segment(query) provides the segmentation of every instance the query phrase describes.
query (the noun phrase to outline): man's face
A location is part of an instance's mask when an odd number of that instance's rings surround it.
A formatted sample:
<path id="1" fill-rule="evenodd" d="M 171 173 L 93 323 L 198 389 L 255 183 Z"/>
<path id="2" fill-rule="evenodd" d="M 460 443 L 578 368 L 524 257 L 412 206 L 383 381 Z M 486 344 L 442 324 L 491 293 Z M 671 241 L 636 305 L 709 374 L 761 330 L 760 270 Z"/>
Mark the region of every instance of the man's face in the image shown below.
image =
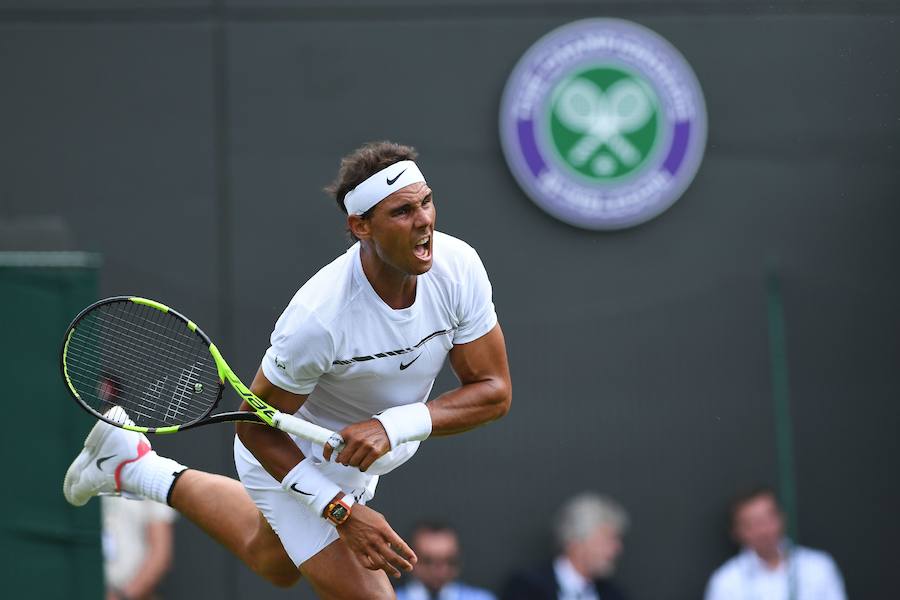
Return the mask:
<path id="1" fill-rule="evenodd" d="M 576 552 L 580 563 L 587 572 L 588 577 L 599 578 L 611 575 L 615 569 L 615 563 L 623 547 L 620 532 L 612 526 L 602 525 L 595 528 L 593 532 L 586 538 L 570 544 L 570 552 Z"/>
<path id="2" fill-rule="evenodd" d="M 418 275 L 426 272 L 431 268 L 434 225 L 436 216 L 431 190 L 423 181 L 405 187 L 395 192 L 376 205 L 369 219 L 367 238 L 372 242 L 376 253 L 383 262 L 403 273 L 410 275 Z"/>
<path id="3" fill-rule="evenodd" d="M 412 546 L 419 560 L 413 569 L 413 575 L 427 588 L 435 594 L 447 584 L 457 578 L 459 570 L 459 549 L 456 535 L 450 531 L 419 531 L 412 540 Z"/>
<path id="4" fill-rule="evenodd" d="M 783 519 L 774 497 L 770 494 L 764 494 L 748 501 L 739 506 L 734 515 L 733 533 L 737 541 L 742 545 L 751 549 L 761 556 L 768 556 L 777 551 L 784 532 Z"/>

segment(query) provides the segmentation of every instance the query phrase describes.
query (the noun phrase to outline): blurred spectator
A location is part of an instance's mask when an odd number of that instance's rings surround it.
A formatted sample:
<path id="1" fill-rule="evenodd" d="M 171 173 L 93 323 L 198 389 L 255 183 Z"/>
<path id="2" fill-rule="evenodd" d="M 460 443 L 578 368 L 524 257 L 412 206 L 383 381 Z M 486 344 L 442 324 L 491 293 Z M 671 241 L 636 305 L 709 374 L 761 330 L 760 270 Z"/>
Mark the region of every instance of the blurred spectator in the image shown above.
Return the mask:
<path id="1" fill-rule="evenodd" d="M 501 596 L 503 600 L 624 600 L 624 595 L 608 580 L 615 568 L 615 562 L 622 549 L 621 537 L 628 525 L 627 513 L 620 505 L 608 498 L 591 493 L 583 493 L 573 498 L 562 507 L 556 520 L 555 530 L 560 552 L 553 561 L 531 570 L 514 574 L 507 583 Z"/>
<path id="2" fill-rule="evenodd" d="M 458 537 L 454 529 L 443 523 L 432 521 L 423 521 L 414 528 L 410 541 L 418 560 L 412 573 L 412 581 L 396 591 L 398 600 L 495 600 L 494 596 L 488 591 L 466 585 L 456 580 L 460 571 L 460 554 Z"/>
<path id="3" fill-rule="evenodd" d="M 713 573 L 707 586 L 705 600 L 759 599 L 764 600 L 846 600 L 843 582 L 837 566 L 827 553 L 795 545 L 784 536 L 784 517 L 779 507 L 773 490 L 767 487 L 757 487 L 735 498 L 730 510 L 732 535 L 743 550 Z"/>
<path id="4" fill-rule="evenodd" d="M 162 578 L 169 569 L 173 552 L 173 523 L 176 513 L 168 506 L 156 502 L 131 500 L 115 496 L 103 496 L 102 505 L 104 568 L 107 588 L 106 600 L 157 600 L 156 589 Z"/>

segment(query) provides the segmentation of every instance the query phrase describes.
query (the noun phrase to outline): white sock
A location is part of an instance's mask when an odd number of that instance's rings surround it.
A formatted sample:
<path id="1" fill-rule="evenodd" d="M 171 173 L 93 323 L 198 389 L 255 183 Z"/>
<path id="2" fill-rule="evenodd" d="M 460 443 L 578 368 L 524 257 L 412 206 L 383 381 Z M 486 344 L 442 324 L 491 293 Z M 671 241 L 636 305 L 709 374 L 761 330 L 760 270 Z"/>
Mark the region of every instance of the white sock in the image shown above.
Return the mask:
<path id="1" fill-rule="evenodd" d="M 121 483 L 123 490 L 157 502 L 166 503 L 169 492 L 178 474 L 188 468 L 172 459 L 160 456 L 155 451 L 151 451 L 139 460 L 126 464 L 123 468 L 121 474 Z"/>

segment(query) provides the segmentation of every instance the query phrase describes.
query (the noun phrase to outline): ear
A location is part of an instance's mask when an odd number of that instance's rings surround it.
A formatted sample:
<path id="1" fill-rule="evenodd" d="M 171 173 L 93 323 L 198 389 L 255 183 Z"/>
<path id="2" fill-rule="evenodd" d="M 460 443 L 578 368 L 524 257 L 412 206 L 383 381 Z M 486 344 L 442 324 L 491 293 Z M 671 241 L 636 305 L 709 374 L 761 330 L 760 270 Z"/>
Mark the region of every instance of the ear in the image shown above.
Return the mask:
<path id="1" fill-rule="evenodd" d="M 348 229 L 357 239 L 364 240 L 371 238 L 371 224 L 370 219 L 365 219 L 358 215 L 352 214 L 347 216 Z"/>

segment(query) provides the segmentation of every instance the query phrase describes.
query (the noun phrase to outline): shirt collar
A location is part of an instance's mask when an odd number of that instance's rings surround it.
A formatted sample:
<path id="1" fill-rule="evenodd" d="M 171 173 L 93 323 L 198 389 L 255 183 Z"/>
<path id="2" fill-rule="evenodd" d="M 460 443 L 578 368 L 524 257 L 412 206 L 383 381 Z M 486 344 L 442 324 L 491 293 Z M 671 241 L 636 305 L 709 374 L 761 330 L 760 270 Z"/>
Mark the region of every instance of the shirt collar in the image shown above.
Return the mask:
<path id="1" fill-rule="evenodd" d="M 555 575 L 562 591 L 576 594 L 591 586 L 592 582 L 584 577 L 577 571 L 568 558 L 564 555 L 560 555 L 555 560 L 553 566 Z"/>
<path id="2" fill-rule="evenodd" d="M 409 600 L 429 600 L 431 597 L 423 584 L 417 580 L 412 580 L 407 586 L 406 590 Z M 457 582 L 450 582 L 443 587 L 439 592 L 437 596 L 439 600 L 452 599 L 458 597 Z"/>
<path id="3" fill-rule="evenodd" d="M 791 541 L 787 538 L 783 538 L 779 545 L 779 551 L 782 559 L 778 567 L 773 570 L 759 556 L 756 552 L 749 548 L 744 547 L 742 553 L 746 562 L 754 569 L 764 572 L 777 572 L 784 569 L 788 559 L 788 555 L 791 548 Z"/>

